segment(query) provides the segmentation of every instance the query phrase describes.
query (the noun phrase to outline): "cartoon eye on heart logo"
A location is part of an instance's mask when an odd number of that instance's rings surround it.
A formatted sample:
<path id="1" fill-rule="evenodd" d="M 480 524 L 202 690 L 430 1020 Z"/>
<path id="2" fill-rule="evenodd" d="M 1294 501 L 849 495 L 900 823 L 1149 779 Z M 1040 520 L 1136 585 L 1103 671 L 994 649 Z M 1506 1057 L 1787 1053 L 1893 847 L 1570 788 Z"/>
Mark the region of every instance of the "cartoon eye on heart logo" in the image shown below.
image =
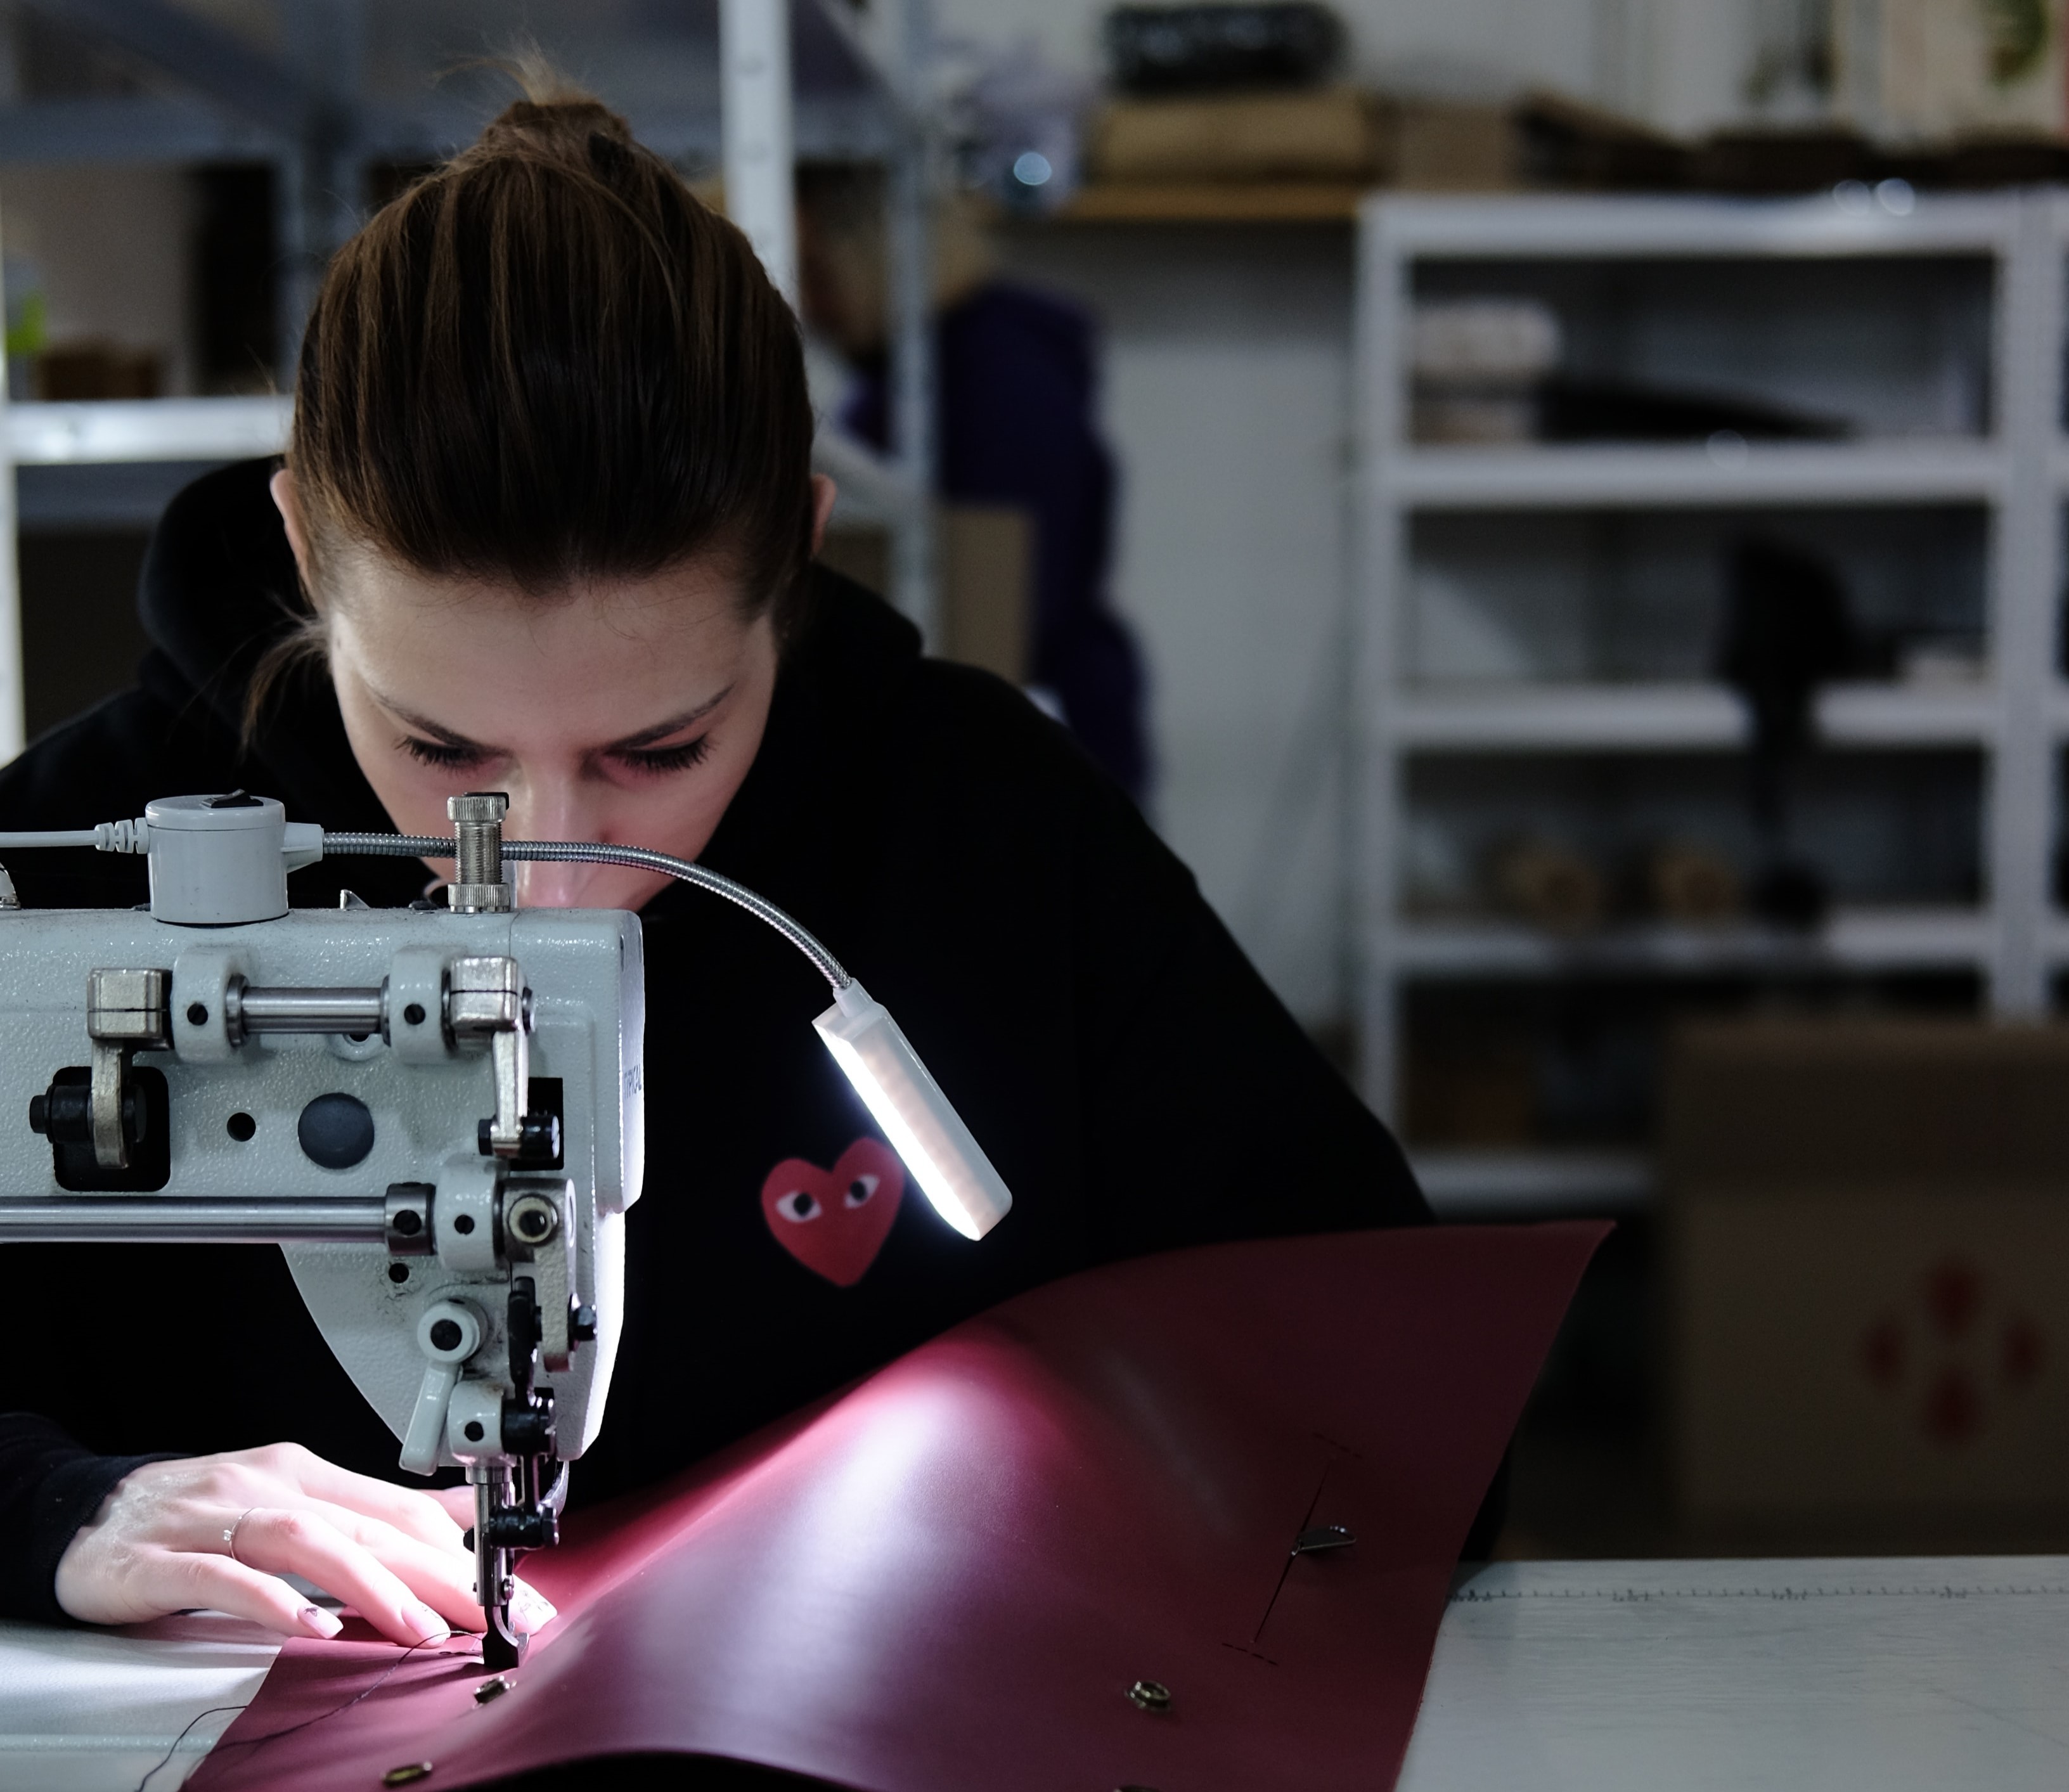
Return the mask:
<path id="1" fill-rule="evenodd" d="M 862 1279 L 876 1258 L 896 1216 L 904 1188 L 903 1167 L 894 1153 L 881 1141 L 865 1136 L 849 1145 L 830 1169 L 796 1157 L 777 1165 L 764 1182 L 761 1199 L 765 1221 L 777 1242 L 803 1266 L 839 1287 L 852 1287 Z"/>

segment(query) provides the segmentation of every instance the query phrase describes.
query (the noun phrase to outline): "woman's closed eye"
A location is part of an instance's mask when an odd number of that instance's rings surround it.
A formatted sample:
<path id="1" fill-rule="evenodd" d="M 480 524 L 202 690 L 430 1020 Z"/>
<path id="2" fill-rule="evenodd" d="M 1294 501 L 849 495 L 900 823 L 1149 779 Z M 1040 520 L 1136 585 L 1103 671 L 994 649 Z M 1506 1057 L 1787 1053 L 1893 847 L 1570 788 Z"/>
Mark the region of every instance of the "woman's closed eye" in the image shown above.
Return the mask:
<path id="1" fill-rule="evenodd" d="M 618 749 L 613 752 L 610 757 L 622 767 L 640 775 L 661 775 L 684 770 L 703 762 L 711 752 L 711 738 L 708 733 L 675 745 L 662 748 Z"/>
<path id="2" fill-rule="evenodd" d="M 709 734 L 665 748 L 610 749 L 606 756 L 621 768 L 638 776 L 659 776 L 681 771 L 704 762 L 712 748 Z M 398 746 L 418 763 L 439 769 L 452 771 L 471 770 L 502 756 L 489 749 L 472 745 L 439 741 L 406 733 L 398 737 Z"/>
<path id="3" fill-rule="evenodd" d="M 399 748 L 419 763 L 443 769 L 466 769 L 481 765 L 493 756 L 479 746 L 436 741 L 405 733 L 398 741 Z"/>

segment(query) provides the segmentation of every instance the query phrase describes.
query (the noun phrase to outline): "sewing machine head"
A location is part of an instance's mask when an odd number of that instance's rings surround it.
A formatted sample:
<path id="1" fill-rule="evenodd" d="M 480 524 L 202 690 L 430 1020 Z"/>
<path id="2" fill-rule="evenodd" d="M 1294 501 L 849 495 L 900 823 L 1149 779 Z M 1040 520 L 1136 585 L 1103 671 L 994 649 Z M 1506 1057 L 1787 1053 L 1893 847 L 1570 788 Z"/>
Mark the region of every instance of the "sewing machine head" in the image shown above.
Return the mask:
<path id="1" fill-rule="evenodd" d="M 512 910 L 499 856 L 501 798 L 455 798 L 459 871 L 448 908 L 289 909 L 285 873 L 321 849 L 316 831 L 288 829 L 279 803 L 235 794 L 154 802 L 129 849 L 150 851 L 153 910 L 29 911 L 0 889 L 0 975 L 6 1022 L 0 1051 L 0 1114 L 38 1133 L 0 1157 L 0 1238 L 277 1241 L 315 1321 L 355 1384 L 399 1438 L 404 1469 L 461 1467 L 479 1488 L 475 1546 L 490 1623 L 487 1665 L 512 1666 L 520 1647 L 506 1611 L 512 1554 L 554 1541 L 565 1470 L 598 1435 L 621 1321 L 623 1212 L 639 1194 L 643 1161 L 641 930 L 621 911 Z"/>

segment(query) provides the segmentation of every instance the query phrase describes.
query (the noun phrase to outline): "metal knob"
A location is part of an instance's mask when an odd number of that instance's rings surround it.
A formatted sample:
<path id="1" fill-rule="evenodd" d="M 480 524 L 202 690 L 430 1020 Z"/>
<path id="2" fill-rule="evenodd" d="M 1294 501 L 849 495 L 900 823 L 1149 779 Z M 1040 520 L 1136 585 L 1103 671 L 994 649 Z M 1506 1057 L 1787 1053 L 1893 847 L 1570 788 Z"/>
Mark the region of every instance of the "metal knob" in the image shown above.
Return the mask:
<path id="1" fill-rule="evenodd" d="M 508 912 L 513 906 L 513 889 L 503 874 L 500 827 L 508 806 L 508 798 L 503 793 L 471 793 L 447 799 L 448 814 L 456 829 L 456 869 L 447 893 L 451 908 L 459 912 Z"/>

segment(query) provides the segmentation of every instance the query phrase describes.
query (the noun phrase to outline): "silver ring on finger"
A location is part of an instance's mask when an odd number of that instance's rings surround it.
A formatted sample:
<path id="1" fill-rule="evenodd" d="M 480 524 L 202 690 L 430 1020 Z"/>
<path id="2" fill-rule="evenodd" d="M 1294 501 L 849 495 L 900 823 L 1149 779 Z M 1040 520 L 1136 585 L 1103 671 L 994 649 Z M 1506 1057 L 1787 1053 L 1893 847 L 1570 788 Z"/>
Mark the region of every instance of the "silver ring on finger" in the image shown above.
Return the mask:
<path id="1" fill-rule="evenodd" d="M 225 1553 L 240 1565 L 249 1565 L 242 1563 L 237 1553 L 236 1540 L 238 1533 L 243 1525 L 258 1508 L 251 1508 L 245 1510 L 231 1526 L 225 1528 L 222 1534 Z"/>

